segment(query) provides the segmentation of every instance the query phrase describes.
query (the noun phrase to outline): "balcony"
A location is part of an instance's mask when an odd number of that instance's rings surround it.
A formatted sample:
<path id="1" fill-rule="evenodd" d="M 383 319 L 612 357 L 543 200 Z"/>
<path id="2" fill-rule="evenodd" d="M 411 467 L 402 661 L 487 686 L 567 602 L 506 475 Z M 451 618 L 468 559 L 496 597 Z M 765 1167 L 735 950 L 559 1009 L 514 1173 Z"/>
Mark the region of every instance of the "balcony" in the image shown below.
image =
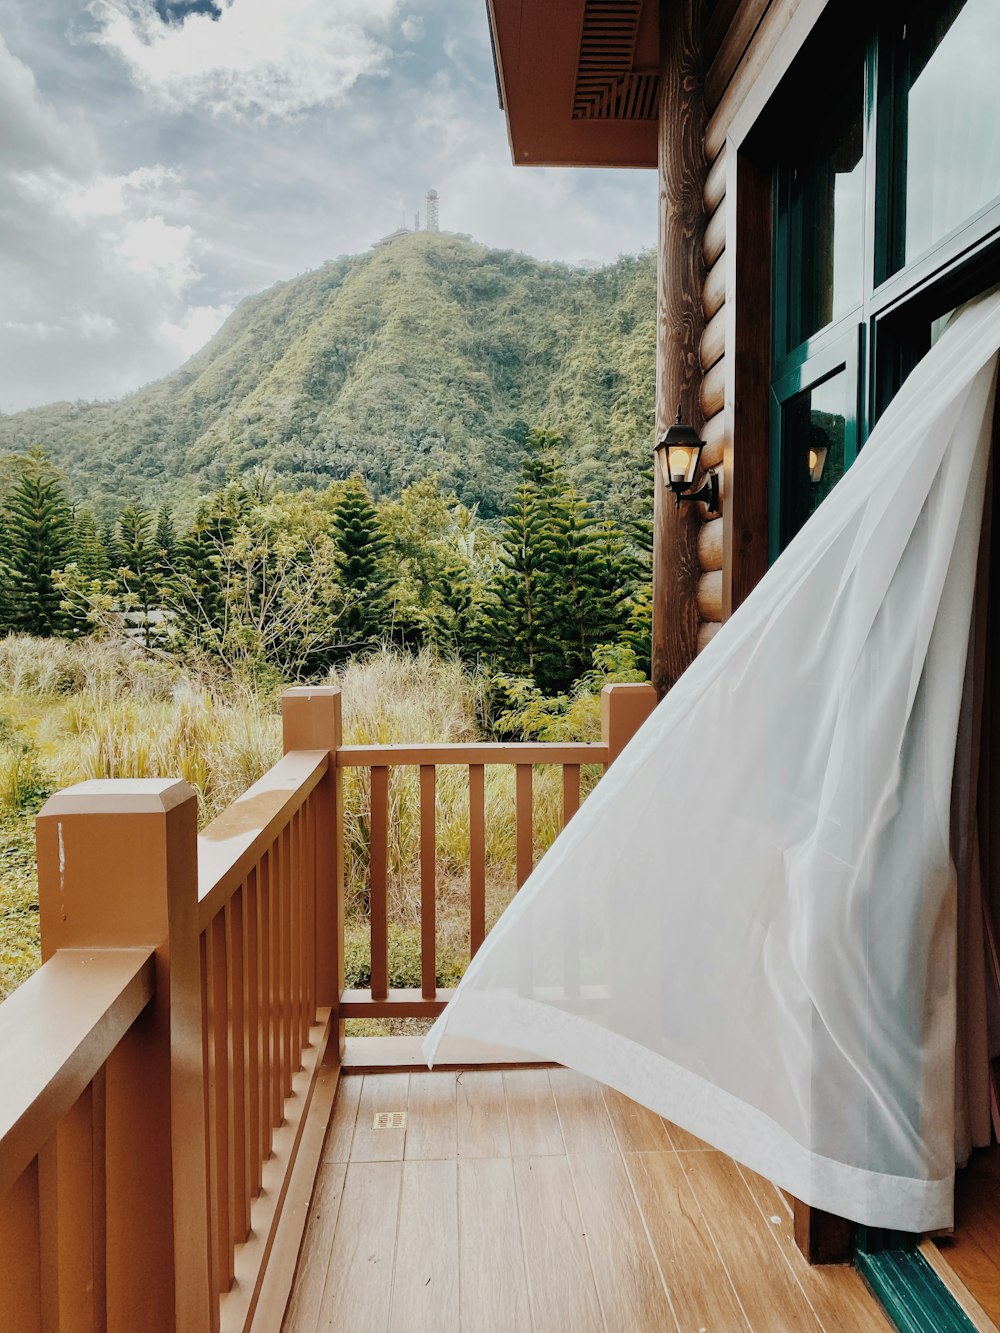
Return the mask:
<path id="1" fill-rule="evenodd" d="M 436 985 L 435 814 L 439 768 L 467 771 L 469 816 L 468 917 L 472 953 L 486 931 L 485 770 L 492 765 L 513 766 L 518 885 L 532 870 L 534 773 L 540 765 L 561 770 L 562 819 L 579 806 L 583 766 L 610 764 L 653 705 L 649 686 L 613 686 L 605 694 L 602 742 L 589 745 L 344 747 L 337 689 L 290 690 L 284 700 L 285 758 L 199 835 L 194 793 L 180 782 L 97 782 L 56 794 L 39 816 L 37 837 L 43 965 L 0 1009 L 0 1243 L 4 1257 L 0 1326 L 5 1330 L 209 1330 L 522 1329 L 879 1329 L 888 1327 L 854 1270 L 809 1268 L 793 1243 L 790 1206 L 776 1189 L 638 1105 L 568 1070 L 525 1062 L 518 1054 L 454 1042 L 442 1046 L 442 1067 L 428 1073 L 410 1036 L 345 1038 L 346 1019 L 432 1017 L 448 998 Z M 389 772 L 401 766 L 419 770 L 421 986 L 405 992 L 389 989 Z M 352 768 L 368 772 L 370 987 L 344 988 L 344 773 Z"/>

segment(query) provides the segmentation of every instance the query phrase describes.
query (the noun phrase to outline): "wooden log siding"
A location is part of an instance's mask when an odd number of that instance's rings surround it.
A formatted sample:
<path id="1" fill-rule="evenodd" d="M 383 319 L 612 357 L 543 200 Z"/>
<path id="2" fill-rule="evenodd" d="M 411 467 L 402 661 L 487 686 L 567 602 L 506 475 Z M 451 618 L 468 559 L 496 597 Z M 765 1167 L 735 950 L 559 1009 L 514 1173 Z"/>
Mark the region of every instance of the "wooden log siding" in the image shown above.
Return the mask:
<path id="1" fill-rule="evenodd" d="M 706 415 L 699 407 L 702 385 L 700 349 L 707 314 L 700 296 L 704 280 L 704 209 L 705 161 L 703 151 L 705 116 L 702 94 L 702 0 L 679 0 L 663 8 L 661 90 L 658 143 L 659 211 L 656 429 L 659 438 L 673 420 L 678 404 L 685 418 L 699 427 Z M 701 519 L 693 505 L 678 505 L 662 485 L 655 486 L 654 523 L 652 678 L 658 693 L 665 693 L 687 668 L 696 653 L 699 622 L 696 593 L 698 575 L 697 534 Z"/>
<path id="2" fill-rule="evenodd" d="M 434 808 L 438 767 L 466 768 L 469 782 L 469 922 L 470 956 L 475 956 L 486 935 L 486 767 L 506 766 L 514 769 L 516 885 L 519 890 L 535 865 L 533 769 L 550 765 L 562 769 L 562 827 L 580 806 L 582 766 L 589 765 L 608 767 L 655 706 L 657 694 L 650 685 L 616 685 L 606 687 L 602 697 L 602 740 L 598 743 L 432 744 L 372 746 L 341 746 L 336 753 L 336 767 L 366 770 L 371 774 L 371 805 L 369 885 L 371 948 L 371 985 L 367 988 L 345 989 L 340 998 L 340 1018 L 432 1018 L 442 1011 L 452 991 L 436 986 L 435 910 L 437 889 L 436 882 Z M 388 854 L 392 805 L 388 799 L 390 770 L 404 768 L 419 770 L 420 826 L 419 880 L 421 933 L 421 987 L 390 989 L 387 948 L 389 919 Z"/>

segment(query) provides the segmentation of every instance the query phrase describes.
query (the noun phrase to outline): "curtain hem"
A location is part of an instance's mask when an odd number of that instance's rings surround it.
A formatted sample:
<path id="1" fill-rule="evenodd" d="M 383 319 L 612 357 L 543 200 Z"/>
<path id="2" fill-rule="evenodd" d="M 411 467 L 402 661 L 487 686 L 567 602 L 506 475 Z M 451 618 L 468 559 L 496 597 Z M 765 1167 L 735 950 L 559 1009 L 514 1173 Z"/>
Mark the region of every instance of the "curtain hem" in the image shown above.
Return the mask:
<path id="1" fill-rule="evenodd" d="M 612 1087 L 698 1137 L 807 1204 L 867 1226 L 914 1232 L 946 1230 L 953 1226 L 954 1171 L 939 1179 L 924 1180 L 870 1171 L 812 1153 L 763 1112 L 681 1066 L 626 1037 L 552 1005 L 509 994 L 470 991 L 456 997 L 425 1039 L 423 1050 L 430 1066 L 445 1031 L 501 1044 L 570 1067 Z"/>

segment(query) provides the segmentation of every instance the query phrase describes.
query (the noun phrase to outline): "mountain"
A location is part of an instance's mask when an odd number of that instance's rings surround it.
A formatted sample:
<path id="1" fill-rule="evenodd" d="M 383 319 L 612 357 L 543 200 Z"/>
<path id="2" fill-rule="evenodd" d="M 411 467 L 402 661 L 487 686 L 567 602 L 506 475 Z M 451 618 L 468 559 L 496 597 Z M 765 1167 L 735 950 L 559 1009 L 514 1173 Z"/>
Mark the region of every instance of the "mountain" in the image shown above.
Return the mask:
<path id="1" fill-rule="evenodd" d="M 0 418 L 0 454 L 40 444 L 67 476 L 72 492 L 107 517 L 133 497 L 152 504 L 170 497 L 181 510 L 234 472 L 263 466 L 284 486 L 321 485 L 358 471 L 378 495 L 391 495 L 432 471 L 486 517 L 503 511 L 518 479 L 524 441 L 533 426 L 550 427 L 565 435 L 567 465 L 579 488 L 610 516 L 628 517 L 647 495 L 654 392 L 655 260 L 650 252 L 596 270 L 538 261 L 516 252 L 492 250 L 453 234 L 415 233 L 370 254 L 341 258 L 243 301 L 209 343 L 173 374 L 113 403 L 58 403 Z"/>

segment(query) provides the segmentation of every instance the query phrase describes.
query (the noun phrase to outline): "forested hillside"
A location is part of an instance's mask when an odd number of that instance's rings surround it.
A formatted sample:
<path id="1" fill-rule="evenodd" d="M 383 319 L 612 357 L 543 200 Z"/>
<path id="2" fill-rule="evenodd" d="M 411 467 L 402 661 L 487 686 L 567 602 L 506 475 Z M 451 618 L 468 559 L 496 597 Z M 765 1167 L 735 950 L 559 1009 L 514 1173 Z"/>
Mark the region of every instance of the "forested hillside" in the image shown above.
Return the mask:
<path id="1" fill-rule="evenodd" d="M 568 477 L 600 513 L 624 521 L 648 509 L 655 342 L 655 267 L 652 254 L 626 258 L 597 271 L 545 263 L 446 234 L 417 233 L 370 255 L 342 258 L 244 301 L 207 346 L 173 374 L 114 404 L 57 404 L 0 418 L 0 454 L 39 445 L 66 475 L 73 498 L 86 500 L 104 521 L 134 498 L 153 506 L 169 498 L 181 512 L 232 475 L 263 467 L 283 489 L 321 485 L 359 473 L 376 497 L 396 496 L 409 484 L 432 473 L 485 518 L 506 511 L 517 484 L 530 428 L 549 427 L 563 434 Z"/>

